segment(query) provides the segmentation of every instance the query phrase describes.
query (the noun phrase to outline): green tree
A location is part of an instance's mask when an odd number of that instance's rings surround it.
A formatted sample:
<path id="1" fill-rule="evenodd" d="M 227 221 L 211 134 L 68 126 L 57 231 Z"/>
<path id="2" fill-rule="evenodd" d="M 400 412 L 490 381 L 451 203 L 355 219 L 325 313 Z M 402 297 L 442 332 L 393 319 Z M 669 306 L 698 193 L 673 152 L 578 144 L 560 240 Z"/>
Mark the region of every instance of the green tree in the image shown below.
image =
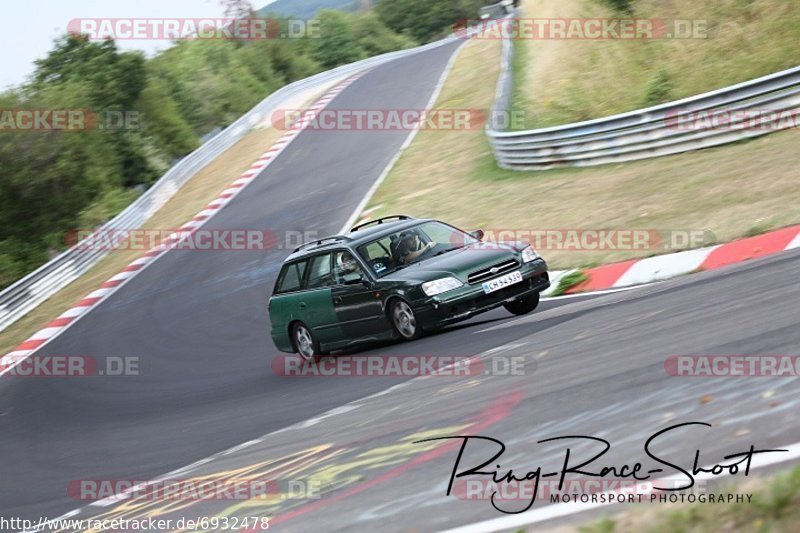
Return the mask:
<path id="1" fill-rule="evenodd" d="M 156 142 L 163 150 L 168 158 L 177 158 L 190 152 L 199 146 L 199 139 L 186 120 L 181 116 L 180 111 L 170 92 L 166 81 L 160 77 L 151 76 L 145 89 L 140 96 L 139 108 L 143 115 L 147 132 L 155 138 Z"/>
<path id="2" fill-rule="evenodd" d="M 319 37 L 315 41 L 314 58 L 326 68 L 330 68 L 356 61 L 364 57 L 364 52 L 355 41 L 352 25 L 352 18 L 339 11 L 329 10 L 324 10 L 319 13 Z"/>
<path id="3" fill-rule="evenodd" d="M 383 23 L 395 32 L 409 36 L 420 42 L 426 42 L 445 35 L 460 20 L 477 18 L 480 7 L 497 2 L 489 0 L 380 0 L 376 7 L 376 12 Z"/>
<path id="4" fill-rule="evenodd" d="M 146 83 L 145 59 L 140 52 L 118 52 L 115 42 L 108 40 L 98 43 L 90 42 L 87 37 L 78 35 L 66 35 L 56 41 L 56 45 L 46 58 L 37 60 L 32 89 L 35 91 L 47 86 L 51 87 L 67 83 L 82 83 L 86 89 L 92 105 L 97 109 L 132 109 Z"/>
<path id="5" fill-rule="evenodd" d="M 409 48 L 418 44 L 410 37 L 392 32 L 378 17 L 374 12 L 368 12 L 354 16 L 353 34 L 356 41 L 367 57 L 371 57 L 392 51 Z"/>

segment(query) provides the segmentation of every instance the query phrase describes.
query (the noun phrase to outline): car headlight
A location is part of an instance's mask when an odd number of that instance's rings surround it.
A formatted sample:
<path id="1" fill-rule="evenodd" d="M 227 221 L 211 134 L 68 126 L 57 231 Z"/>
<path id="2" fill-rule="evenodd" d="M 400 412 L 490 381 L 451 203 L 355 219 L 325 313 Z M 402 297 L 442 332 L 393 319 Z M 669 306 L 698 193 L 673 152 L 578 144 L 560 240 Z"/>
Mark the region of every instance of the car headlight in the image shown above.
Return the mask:
<path id="1" fill-rule="evenodd" d="M 533 261 L 539 258 L 538 254 L 534 248 L 530 246 L 521 251 L 523 262 L 526 263 Z"/>
<path id="2" fill-rule="evenodd" d="M 423 292 L 428 296 L 432 296 L 451 290 L 461 287 L 464 283 L 453 277 L 447 277 L 423 283 L 422 288 Z"/>

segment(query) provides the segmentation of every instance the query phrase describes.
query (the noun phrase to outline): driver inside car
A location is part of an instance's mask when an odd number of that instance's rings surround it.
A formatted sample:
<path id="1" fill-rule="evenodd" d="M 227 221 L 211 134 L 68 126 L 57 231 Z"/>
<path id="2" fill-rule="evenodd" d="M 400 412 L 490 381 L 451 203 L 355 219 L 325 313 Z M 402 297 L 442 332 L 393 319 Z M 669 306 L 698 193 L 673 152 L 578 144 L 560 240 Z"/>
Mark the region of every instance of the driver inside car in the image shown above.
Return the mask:
<path id="1" fill-rule="evenodd" d="M 399 262 L 402 264 L 408 264 L 429 250 L 437 246 L 433 241 L 423 245 L 421 240 L 416 232 L 407 232 L 402 234 L 401 233 L 398 249 Z"/>
<path id="2" fill-rule="evenodd" d="M 343 252 L 338 260 L 337 276 L 341 282 L 348 282 L 357 281 L 363 278 L 362 271 L 354 257 L 349 252 Z"/>

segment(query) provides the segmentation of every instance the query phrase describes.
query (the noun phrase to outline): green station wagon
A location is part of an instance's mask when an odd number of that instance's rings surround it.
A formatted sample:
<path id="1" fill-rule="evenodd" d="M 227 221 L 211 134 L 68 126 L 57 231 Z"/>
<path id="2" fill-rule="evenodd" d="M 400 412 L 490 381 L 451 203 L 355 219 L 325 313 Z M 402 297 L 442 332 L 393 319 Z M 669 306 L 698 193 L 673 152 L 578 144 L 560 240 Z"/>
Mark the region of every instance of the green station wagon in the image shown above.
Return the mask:
<path id="1" fill-rule="evenodd" d="M 299 247 L 285 260 L 268 305 L 273 341 L 280 351 L 299 354 L 309 360 L 330 352 L 365 342 L 395 339 L 414 340 L 424 333 L 501 306 L 516 315 L 528 314 L 538 306 L 539 293 L 550 286 L 546 262 L 526 243 L 482 243 L 483 231 L 468 233 L 436 220 L 416 219 L 401 215 L 378 219 L 355 227 L 348 233 L 310 242 Z"/>

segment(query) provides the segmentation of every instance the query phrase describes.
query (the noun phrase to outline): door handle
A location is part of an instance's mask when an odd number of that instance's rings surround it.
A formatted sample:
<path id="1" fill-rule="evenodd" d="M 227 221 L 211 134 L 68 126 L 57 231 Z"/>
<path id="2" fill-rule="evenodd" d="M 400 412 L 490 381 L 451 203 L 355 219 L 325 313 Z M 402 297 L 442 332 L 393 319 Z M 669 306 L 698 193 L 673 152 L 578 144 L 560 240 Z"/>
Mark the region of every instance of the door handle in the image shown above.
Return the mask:
<path id="1" fill-rule="evenodd" d="M 305 302 L 301 302 L 299 305 L 299 308 L 302 309 L 306 309 L 307 306 Z"/>
<path id="2" fill-rule="evenodd" d="M 337 304 L 341 304 L 343 300 L 342 299 L 341 297 L 335 297 L 334 299 L 334 303 Z"/>

